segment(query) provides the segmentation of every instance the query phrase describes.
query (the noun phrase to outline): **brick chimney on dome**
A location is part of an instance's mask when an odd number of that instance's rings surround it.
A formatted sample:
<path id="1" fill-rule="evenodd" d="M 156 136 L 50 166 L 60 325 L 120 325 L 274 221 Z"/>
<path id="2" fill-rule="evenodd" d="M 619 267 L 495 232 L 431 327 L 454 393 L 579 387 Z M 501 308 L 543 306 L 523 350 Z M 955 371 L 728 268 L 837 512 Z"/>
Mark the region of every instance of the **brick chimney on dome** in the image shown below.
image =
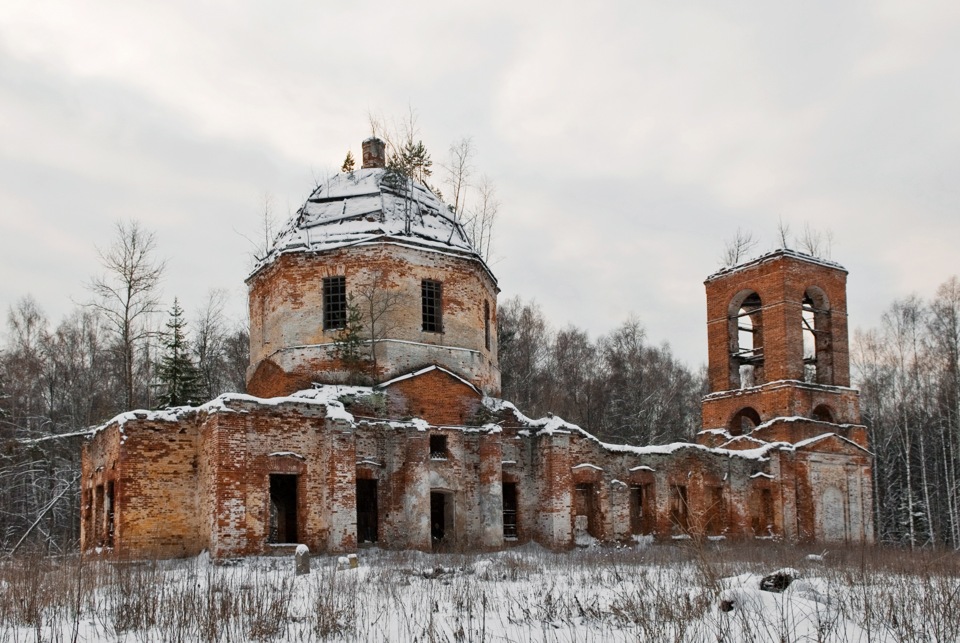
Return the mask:
<path id="1" fill-rule="evenodd" d="M 386 163 L 385 154 L 385 142 L 377 137 L 372 137 L 363 141 L 362 146 L 362 169 L 373 168 L 384 168 Z"/>

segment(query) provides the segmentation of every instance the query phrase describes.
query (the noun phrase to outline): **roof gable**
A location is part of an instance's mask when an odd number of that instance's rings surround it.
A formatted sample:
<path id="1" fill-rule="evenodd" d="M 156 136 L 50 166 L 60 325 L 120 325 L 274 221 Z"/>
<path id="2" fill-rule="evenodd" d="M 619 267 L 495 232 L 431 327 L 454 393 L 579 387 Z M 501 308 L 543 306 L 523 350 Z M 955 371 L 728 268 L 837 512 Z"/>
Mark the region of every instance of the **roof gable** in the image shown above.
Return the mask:
<path id="1" fill-rule="evenodd" d="M 797 442 L 794 446 L 795 451 L 799 453 L 811 453 L 815 452 L 836 454 L 853 455 L 872 455 L 872 453 L 853 441 L 833 433 L 826 433 L 824 434 Z"/>
<path id="2" fill-rule="evenodd" d="M 475 393 L 478 398 L 483 398 L 483 393 L 477 387 L 465 379 L 446 369 L 436 365 L 432 365 L 404 375 L 399 376 L 375 386 L 374 389 L 384 389 L 405 381 L 421 377 L 430 373 L 436 372 L 443 375 L 468 388 Z"/>

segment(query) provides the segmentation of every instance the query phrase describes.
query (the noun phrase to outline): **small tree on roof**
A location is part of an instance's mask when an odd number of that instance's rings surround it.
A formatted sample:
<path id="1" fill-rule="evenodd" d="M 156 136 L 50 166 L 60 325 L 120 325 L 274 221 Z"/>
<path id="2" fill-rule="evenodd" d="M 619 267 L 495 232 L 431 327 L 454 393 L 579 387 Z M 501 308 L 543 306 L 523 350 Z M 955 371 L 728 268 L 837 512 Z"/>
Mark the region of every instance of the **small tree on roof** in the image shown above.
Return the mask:
<path id="1" fill-rule="evenodd" d="M 351 151 L 348 150 L 345 159 L 341 168 L 341 172 L 346 173 L 350 173 L 354 172 L 355 166 L 355 160 L 353 156 Z"/>
<path id="2" fill-rule="evenodd" d="M 347 372 L 347 384 L 366 384 L 370 382 L 368 360 L 363 349 L 365 343 L 363 333 L 364 328 L 361 309 L 351 295 L 347 311 L 347 318 L 344 326 L 339 333 L 336 348 L 336 355 L 341 361 Z"/>
<path id="3" fill-rule="evenodd" d="M 190 357 L 189 343 L 186 337 L 186 323 L 183 310 L 175 298 L 166 327 L 162 342 L 164 350 L 157 372 L 161 391 L 157 404 L 164 408 L 194 403 L 198 402 L 203 396 L 200 372 Z"/>

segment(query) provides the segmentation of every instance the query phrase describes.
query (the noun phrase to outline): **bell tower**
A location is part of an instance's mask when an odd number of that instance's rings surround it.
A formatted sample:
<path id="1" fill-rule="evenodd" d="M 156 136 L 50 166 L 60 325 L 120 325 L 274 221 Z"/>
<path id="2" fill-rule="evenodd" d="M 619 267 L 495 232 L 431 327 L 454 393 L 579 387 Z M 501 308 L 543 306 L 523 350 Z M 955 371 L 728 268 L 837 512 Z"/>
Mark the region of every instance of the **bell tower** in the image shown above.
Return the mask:
<path id="1" fill-rule="evenodd" d="M 860 424 L 858 393 L 850 387 L 846 294 L 846 271 L 841 265 L 783 248 L 741 265 L 717 272 L 706 279 L 709 372 L 710 392 L 703 400 L 703 429 L 725 428 L 734 436 L 749 433 L 757 426 L 781 418 L 801 418 L 834 425 Z"/>

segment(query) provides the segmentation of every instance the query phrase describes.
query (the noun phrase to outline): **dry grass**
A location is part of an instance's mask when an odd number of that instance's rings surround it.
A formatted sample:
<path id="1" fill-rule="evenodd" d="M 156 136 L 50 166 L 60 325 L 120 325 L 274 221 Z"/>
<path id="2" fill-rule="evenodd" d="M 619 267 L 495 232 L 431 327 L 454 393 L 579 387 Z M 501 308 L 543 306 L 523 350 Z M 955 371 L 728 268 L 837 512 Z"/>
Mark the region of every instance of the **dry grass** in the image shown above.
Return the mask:
<path id="1" fill-rule="evenodd" d="M 772 543 L 745 545 L 690 542 L 682 546 L 660 545 L 643 549 L 602 548 L 558 554 L 534 547 L 482 555 L 366 551 L 360 570 L 336 571 L 334 558 L 316 557 L 312 575 L 294 578 L 292 560 L 253 559 L 237 564 L 214 565 L 205 560 L 118 562 L 72 558 L 52 559 L 26 555 L 0 563 L 0 643 L 27 641 L 268 641 L 272 640 L 437 641 L 541 640 L 546 641 L 705 641 L 736 640 L 795 641 L 789 614 L 753 621 L 748 611 L 721 613 L 716 609 L 724 577 L 790 566 L 818 579 L 828 610 L 817 616 L 815 641 L 848 641 L 843 624 L 852 621 L 875 641 L 960 641 L 960 557 L 952 551 L 911 552 L 881 548 L 831 550 L 823 562 L 806 561 L 804 550 Z"/>

